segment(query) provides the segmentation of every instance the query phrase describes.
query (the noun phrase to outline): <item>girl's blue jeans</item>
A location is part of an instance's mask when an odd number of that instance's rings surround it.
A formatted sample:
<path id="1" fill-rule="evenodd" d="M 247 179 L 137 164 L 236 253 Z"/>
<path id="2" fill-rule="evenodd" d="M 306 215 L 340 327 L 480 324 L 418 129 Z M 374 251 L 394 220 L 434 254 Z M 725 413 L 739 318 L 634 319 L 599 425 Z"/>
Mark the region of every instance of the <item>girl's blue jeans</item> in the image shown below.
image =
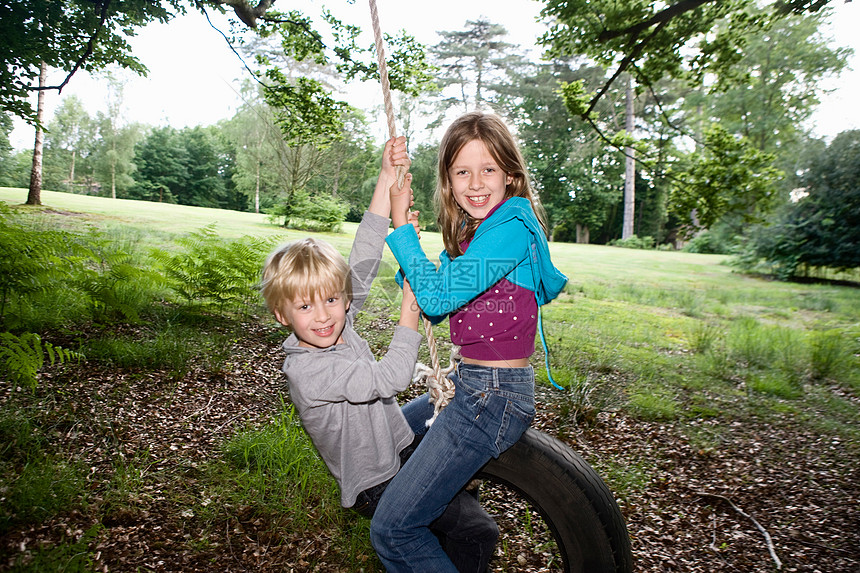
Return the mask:
<path id="1" fill-rule="evenodd" d="M 429 527 L 444 511 L 457 494 L 490 459 L 496 457 L 518 440 L 534 418 L 534 373 L 532 368 L 494 368 L 461 363 L 449 376 L 456 386 L 455 397 L 439 415 L 429 430 L 419 428 L 413 421 L 420 418 L 407 408 L 422 408 L 421 404 L 414 401 L 404 407 L 404 413 L 416 432 L 427 431 L 411 457 L 390 483 L 381 498 L 371 523 L 371 540 L 376 551 L 388 572 L 418 571 L 428 573 L 458 571 Z M 426 410 L 432 414 L 432 405 Z"/>

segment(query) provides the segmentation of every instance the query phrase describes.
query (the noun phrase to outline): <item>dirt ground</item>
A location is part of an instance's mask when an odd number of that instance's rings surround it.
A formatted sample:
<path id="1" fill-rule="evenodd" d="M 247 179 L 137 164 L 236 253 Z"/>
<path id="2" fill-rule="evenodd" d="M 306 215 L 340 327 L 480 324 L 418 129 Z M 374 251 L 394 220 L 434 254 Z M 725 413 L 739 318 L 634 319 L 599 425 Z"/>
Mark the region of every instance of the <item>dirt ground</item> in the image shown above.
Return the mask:
<path id="1" fill-rule="evenodd" d="M 194 543 L 203 534 L 193 516 L 177 508 L 190 505 L 182 501 L 201 497 L 201 465 L 219 454 L 219 445 L 238 429 L 270 419 L 283 383 L 279 369 L 282 359 L 277 344 L 264 342 L 267 337 L 249 327 L 246 339 L 237 341 L 232 369 L 215 378 L 196 371 L 175 382 L 154 373 L 120 373 L 83 366 L 47 370 L 32 401 L 48 396 L 55 411 L 51 441 L 89 466 L 93 493 L 88 508 L 11 531 L 0 544 L 0 570 L 8 570 L 16 559 L 39 545 L 80 538 L 95 522 L 104 525 L 90 542 L 98 571 L 222 572 L 337 571 L 325 558 L 331 542 L 328 531 L 291 530 L 288 523 L 273 524 L 244 507 L 236 507 L 232 517 L 207 531 L 207 544 Z M 616 494 L 629 530 L 636 572 L 771 572 L 860 573 L 860 488 L 858 448 L 811 433 L 789 419 L 779 426 L 704 418 L 669 423 L 641 422 L 622 413 L 603 413 L 587 426 L 572 424 L 554 389 L 540 389 L 536 428 L 561 438 L 596 468 L 612 472 L 620 488 Z M 115 510 L 100 505 L 118 454 L 137 460 L 146 451 L 149 475 L 140 497 Z M 13 399 L 11 388 L 3 387 L 0 407 Z"/>

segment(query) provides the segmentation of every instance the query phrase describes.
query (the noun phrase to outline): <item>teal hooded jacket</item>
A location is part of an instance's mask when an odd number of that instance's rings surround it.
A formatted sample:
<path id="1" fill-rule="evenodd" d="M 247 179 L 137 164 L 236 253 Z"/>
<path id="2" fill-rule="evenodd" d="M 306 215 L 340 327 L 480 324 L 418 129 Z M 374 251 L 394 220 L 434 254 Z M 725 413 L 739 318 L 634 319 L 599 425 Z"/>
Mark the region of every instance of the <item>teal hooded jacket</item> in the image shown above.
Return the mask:
<path id="1" fill-rule="evenodd" d="M 439 269 L 425 256 L 413 225 L 403 225 L 388 235 L 387 242 L 415 294 L 422 311 L 437 322 L 466 304 L 503 278 L 534 293 L 539 306 L 546 304 L 557 297 L 568 280 L 552 263 L 545 235 L 528 199 L 513 197 L 500 204 L 478 227 L 473 238 L 464 254 L 452 260 L 446 251 L 441 252 Z"/>

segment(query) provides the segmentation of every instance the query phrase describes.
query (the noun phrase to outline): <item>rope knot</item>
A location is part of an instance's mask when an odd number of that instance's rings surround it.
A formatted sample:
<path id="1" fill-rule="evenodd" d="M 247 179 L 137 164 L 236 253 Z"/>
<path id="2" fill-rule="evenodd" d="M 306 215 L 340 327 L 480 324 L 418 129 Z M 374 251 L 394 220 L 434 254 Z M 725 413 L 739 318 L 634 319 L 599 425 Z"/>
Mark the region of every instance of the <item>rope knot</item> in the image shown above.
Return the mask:
<path id="1" fill-rule="evenodd" d="M 431 354 L 432 368 L 420 362 L 416 363 L 413 375 L 413 383 L 423 383 L 428 387 L 430 402 L 434 404 L 434 414 L 427 422 L 428 427 L 433 423 L 441 410 L 452 400 L 455 394 L 455 388 L 453 382 L 447 377 L 455 368 L 460 357 L 458 346 L 452 346 L 449 362 L 449 366 L 443 369 L 439 365 L 438 354 L 436 348 L 435 339 L 428 337 Z M 429 325 L 425 322 L 425 328 Z"/>

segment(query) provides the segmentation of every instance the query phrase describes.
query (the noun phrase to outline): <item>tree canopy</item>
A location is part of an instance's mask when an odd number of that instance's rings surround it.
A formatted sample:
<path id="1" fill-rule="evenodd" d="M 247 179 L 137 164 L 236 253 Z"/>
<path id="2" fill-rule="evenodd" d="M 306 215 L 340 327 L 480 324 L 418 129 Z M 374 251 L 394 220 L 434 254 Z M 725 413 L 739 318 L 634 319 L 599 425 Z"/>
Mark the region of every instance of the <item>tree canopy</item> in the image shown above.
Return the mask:
<path id="1" fill-rule="evenodd" d="M 398 124 L 411 136 L 410 118 L 425 115 L 431 139 L 411 142 L 417 206 L 426 225 L 431 219 L 436 150 L 432 130 L 446 120 L 446 104 L 491 109 L 503 116 L 520 139 L 540 199 L 547 212 L 553 239 L 613 244 L 622 229 L 624 147 L 636 144 L 636 159 L 642 167 L 634 181 L 636 205 L 633 233 L 646 245 L 673 243 L 685 231 L 711 230 L 711 252 L 729 252 L 754 230 L 773 229 L 792 189 L 813 186 L 805 177 L 816 171 L 804 160 L 826 145 L 812 139 L 804 126 L 821 93 L 821 80 L 841 72 L 851 51 L 833 45 L 821 32 L 827 2 L 782 2 L 691 0 L 659 3 L 631 0 L 621 10 L 609 0 L 546 0 L 544 14 L 552 26 L 542 40 L 550 57 L 539 63 L 506 41 L 506 29 L 487 20 L 466 21 L 460 30 L 439 31 L 440 42 L 426 51 L 407 35 L 386 38 L 392 87 L 399 92 Z M 371 47 L 361 47 L 359 29 L 324 13 L 322 20 L 295 11 L 275 12 L 273 2 L 175 0 L 163 5 L 167 19 L 182 11 L 234 10 L 237 25 L 229 38 L 251 72 L 242 94 L 246 104 L 231 121 L 204 130 L 122 125 L 117 109 L 93 119 L 74 112 L 71 103 L 46 124 L 46 187 L 113 196 L 267 212 L 292 221 L 320 219 L 319 207 L 334 219 L 359 217 L 373 188 L 379 152 L 362 112 L 339 100 L 339 87 L 353 79 L 375 80 L 377 66 Z M 798 226 L 822 221 L 821 245 L 839 238 L 828 231 L 835 217 L 811 215 L 811 207 L 822 203 L 814 197 L 792 213 Z M 0 144 L 0 179 L 17 182 L 25 162 Z M 625 87 L 630 77 L 637 79 L 632 128 L 625 132 Z M 57 0 L 68 20 L 79 11 L 104 4 L 79 0 Z M 119 12 L 135 4 L 109 0 L 110 9 Z M 73 70 L 82 53 L 71 50 L 67 68 Z M 115 29 L 126 40 L 137 27 Z M 33 51 L 31 74 L 43 60 Z M 3 10 L 21 9 L 23 2 L 15 0 Z M 3 93 L 7 112 L 17 105 Z M 138 14 L 138 23 L 158 14 Z M 439 69 L 433 83 L 426 71 Z M 421 91 L 432 82 L 436 93 Z"/>
<path id="2" fill-rule="evenodd" d="M 132 55 L 127 39 L 134 34 L 136 29 L 155 21 L 166 22 L 173 16 L 172 11 L 185 11 L 180 1 L 152 2 L 148 0 L 97 1 L 87 0 L 37 1 L 9 0 L 0 4 L 0 34 L 5 45 L 0 55 L 0 110 L 31 121 L 35 121 L 35 113 L 29 101 L 42 62 L 67 74 L 62 83 L 45 88 L 61 90 L 78 70 L 96 71 L 112 63 L 145 75 L 147 67 Z"/>
<path id="3" fill-rule="evenodd" d="M 745 224 L 758 220 L 762 213 L 766 213 L 774 204 L 777 179 L 782 175 L 773 166 L 774 156 L 757 150 L 743 138 L 735 137 L 718 125 L 712 125 L 705 133 L 706 145 L 702 151 L 691 154 L 687 168 L 677 174 L 670 199 L 676 213 L 694 213 L 692 231 L 710 227 L 727 215 L 738 216 Z"/>
<path id="4" fill-rule="evenodd" d="M 860 129 L 840 133 L 827 148 L 811 154 L 807 159 L 808 166 L 801 178 L 803 186 L 797 190 L 794 201 L 785 206 L 776 221 L 753 229 L 741 262 L 752 267 L 763 261 L 775 275 L 787 278 L 818 268 L 826 268 L 842 270 L 860 267 Z"/>
<path id="5" fill-rule="evenodd" d="M 439 31 L 441 40 L 430 49 L 441 71 L 437 80 L 439 87 L 443 90 L 449 86 L 456 86 L 457 96 L 446 98 L 443 102 L 444 108 L 455 106 L 462 107 L 462 111 L 487 108 L 487 97 L 498 91 L 500 79 L 504 77 L 504 71 L 521 64 L 522 57 L 513 54 L 511 49 L 516 47 L 505 40 L 508 30 L 483 18 L 476 21 L 467 21 L 465 31 Z"/>
<path id="6" fill-rule="evenodd" d="M 707 75 L 716 79 L 712 89 L 723 89 L 744 77 L 735 65 L 744 56 L 749 32 L 766 28 L 787 15 L 818 12 L 832 0 L 777 0 L 763 3 L 758 0 L 677 0 L 673 2 L 654 2 L 650 0 L 547 0 L 542 16 L 551 23 L 551 29 L 540 39 L 550 57 L 561 58 L 580 55 L 588 57 L 611 72 L 604 84 L 594 92 L 586 92 L 581 84 L 575 93 L 577 104 L 570 106 L 575 115 L 588 117 L 613 83 L 624 73 L 630 73 L 639 85 L 650 86 L 667 77 L 687 79 L 698 86 Z M 717 22 L 726 22 L 723 26 L 717 28 Z"/>
<path id="7" fill-rule="evenodd" d="M 132 54 L 128 40 L 142 27 L 153 21 L 167 22 L 177 15 L 190 10 L 225 10 L 225 6 L 231 7 L 240 26 L 252 28 L 263 37 L 276 36 L 286 54 L 297 60 L 311 59 L 321 64 L 333 62 L 346 80 L 374 78 L 378 75 L 371 48 L 357 45 L 360 28 L 339 21 L 329 13 L 324 13 L 324 22 L 334 40 L 333 46 L 326 45 L 310 18 L 298 11 L 282 12 L 274 10 L 274 0 L 260 0 L 255 3 L 248 0 L 166 0 L 162 2 L 147 0 L 57 0 L 49 2 L 34 2 L 27 0 L 10 0 L 0 4 L 0 37 L 4 38 L 4 49 L 0 54 L 0 110 L 35 123 L 35 112 L 29 102 L 42 63 L 68 73 L 60 84 L 41 88 L 61 90 L 78 70 L 99 71 L 112 63 L 146 76 L 147 67 Z M 399 37 L 389 36 L 389 71 L 392 88 L 417 94 L 432 81 L 423 51 L 410 36 L 402 33 Z M 269 73 L 255 73 L 258 80 L 273 89 L 283 103 L 301 106 L 300 114 L 307 115 L 307 102 L 314 102 L 323 113 L 339 113 L 339 107 L 327 104 L 325 90 L 313 82 L 301 84 L 277 74 L 277 67 L 259 61 Z"/>

